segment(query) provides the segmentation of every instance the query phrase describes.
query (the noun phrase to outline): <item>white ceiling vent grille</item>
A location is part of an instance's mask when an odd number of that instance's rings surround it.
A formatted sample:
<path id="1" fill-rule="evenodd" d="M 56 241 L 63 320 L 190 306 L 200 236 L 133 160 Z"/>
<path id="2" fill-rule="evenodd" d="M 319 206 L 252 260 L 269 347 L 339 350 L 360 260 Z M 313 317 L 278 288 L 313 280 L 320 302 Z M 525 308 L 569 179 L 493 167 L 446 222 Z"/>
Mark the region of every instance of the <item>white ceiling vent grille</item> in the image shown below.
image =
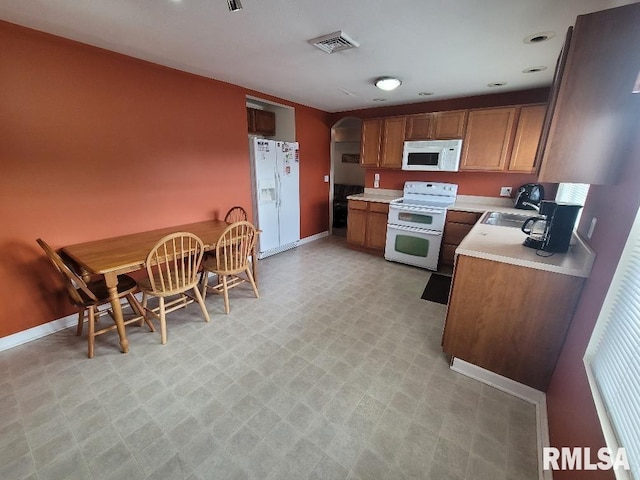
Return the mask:
<path id="1" fill-rule="evenodd" d="M 338 31 L 331 34 L 308 40 L 311 44 L 328 54 L 353 48 L 359 47 L 359 44 L 342 31 Z"/>

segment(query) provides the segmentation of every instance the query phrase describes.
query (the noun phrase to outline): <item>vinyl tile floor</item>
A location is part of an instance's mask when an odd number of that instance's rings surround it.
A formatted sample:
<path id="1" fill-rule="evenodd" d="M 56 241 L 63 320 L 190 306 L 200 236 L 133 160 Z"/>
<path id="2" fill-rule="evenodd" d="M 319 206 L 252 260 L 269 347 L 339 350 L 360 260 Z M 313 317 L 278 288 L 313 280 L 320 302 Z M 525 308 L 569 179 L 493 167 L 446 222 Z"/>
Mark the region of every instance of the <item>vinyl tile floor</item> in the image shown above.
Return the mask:
<path id="1" fill-rule="evenodd" d="M 206 324 L 196 304 L 168 315 L 168 344 L 160 345 L 159 333 L 129 325 L 130 353 L 120 353 L 115 332 L 97 337 L 95 359 L 86 359 L 86 339 L 70 328 L 0 353 L 0 478 L 5 479 L 328 479 L 532 480 L 537 478 L 535 406 L 451 371 L 440 344 L 446 306 L 419 299 L 430 273 L 346 248 L 343 238 L 329 237 L 260 261 L 259 299 L 254 298 L 249 287 L 231 291 L 231 314 L 224 315 L 221 296 L 209 295 L 206 301 L 212 322 Z"/>

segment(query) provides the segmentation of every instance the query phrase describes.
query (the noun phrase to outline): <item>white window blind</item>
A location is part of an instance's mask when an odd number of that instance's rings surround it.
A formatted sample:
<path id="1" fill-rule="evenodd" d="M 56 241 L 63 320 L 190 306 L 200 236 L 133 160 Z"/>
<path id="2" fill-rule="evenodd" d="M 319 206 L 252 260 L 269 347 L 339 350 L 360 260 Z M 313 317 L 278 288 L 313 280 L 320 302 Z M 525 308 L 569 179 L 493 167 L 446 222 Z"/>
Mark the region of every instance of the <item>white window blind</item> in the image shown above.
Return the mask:
<path id="1" fill-rule="evenodd" d="M 555 201 L 565 203 L 576 203 L 584 206 L 588 193 L 590 185 L 589 184 L 567 183 L 560 183 L 556 195 Z M 578 213 L 574 227 L 578 226 L 582 212 L 581 208 Z"/>
<path id="2" fill-rule="evenodd" d="M 623 479 L 632 478 L 640 479 L 640 210 L 637 215 L 602 308 L 584 358 L 587 374 L 607 443 L 608 447 L 612 448 L 625 447 L 633 477 L 626 476 L 625 472 L 616 472 L 617 478 Z"/>

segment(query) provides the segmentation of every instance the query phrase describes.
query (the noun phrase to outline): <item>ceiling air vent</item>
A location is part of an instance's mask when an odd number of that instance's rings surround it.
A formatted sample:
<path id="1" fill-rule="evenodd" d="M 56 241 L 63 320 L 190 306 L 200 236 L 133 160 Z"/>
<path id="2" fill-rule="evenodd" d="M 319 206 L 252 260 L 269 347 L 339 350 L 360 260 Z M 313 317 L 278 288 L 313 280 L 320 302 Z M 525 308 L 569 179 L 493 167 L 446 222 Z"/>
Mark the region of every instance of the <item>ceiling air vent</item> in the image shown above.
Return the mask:
<path id="1" fill-rule="evenodd" d="M 330 54 L 336 52 L 358 47 L 359 47 L 359 44 L 342 31 L 338 31 L 331 34 L 309 40 L 310 43 L 326 53 Z"/>

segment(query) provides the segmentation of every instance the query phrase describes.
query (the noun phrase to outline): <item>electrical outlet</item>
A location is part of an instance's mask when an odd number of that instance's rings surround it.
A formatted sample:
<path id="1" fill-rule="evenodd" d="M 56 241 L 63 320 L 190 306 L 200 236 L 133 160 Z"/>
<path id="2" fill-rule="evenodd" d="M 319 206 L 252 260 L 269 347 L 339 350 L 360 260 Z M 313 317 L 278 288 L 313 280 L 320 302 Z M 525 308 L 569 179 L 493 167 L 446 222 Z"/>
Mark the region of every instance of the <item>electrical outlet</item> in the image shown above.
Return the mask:
<path id="1" fill-rule="evenodd" d="M 377 173 L 375 174 L 374 175 L 374 185 L 373 183 L 374 188 L 379 188 L 379 185 L 380 175 L 381 174 Z"/>
<path id="2" fill-rule="evenodd" d="M 327 183 L 329 182 L 329 175 L 325 175 L 324 178 L 324 182 Z"/>
<path id="3" fill-rule="evenodd" d="M 500 194 L 501 197 L 510 197 L 512 192 L 512 187 L 501 187 Z"/>

